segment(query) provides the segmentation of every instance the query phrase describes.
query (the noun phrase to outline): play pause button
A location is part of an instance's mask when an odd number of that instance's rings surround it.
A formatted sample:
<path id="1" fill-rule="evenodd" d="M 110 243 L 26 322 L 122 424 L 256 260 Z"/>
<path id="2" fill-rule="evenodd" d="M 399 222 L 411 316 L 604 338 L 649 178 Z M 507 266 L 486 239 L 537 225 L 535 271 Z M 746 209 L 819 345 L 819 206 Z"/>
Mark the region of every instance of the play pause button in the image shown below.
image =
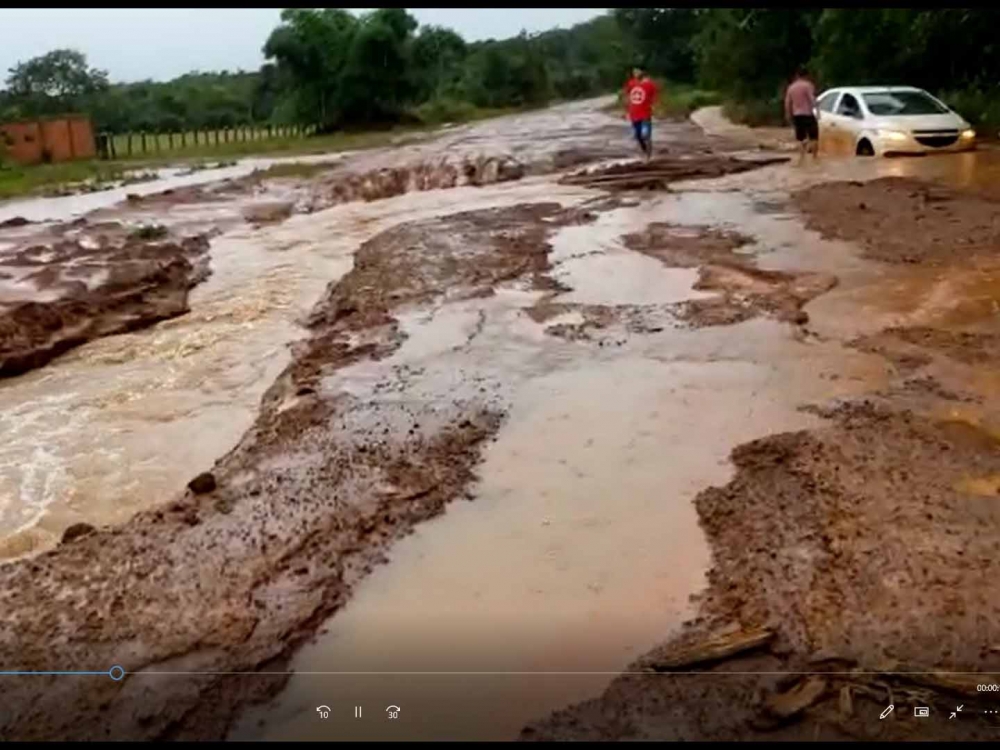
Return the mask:
<path id="1" fill-rule="evenodd" d="M 354 709 L 354 715 L 356 719 L 361 719 L 362 717 L 362 707 L 360 706 L 355 706 Z"/>

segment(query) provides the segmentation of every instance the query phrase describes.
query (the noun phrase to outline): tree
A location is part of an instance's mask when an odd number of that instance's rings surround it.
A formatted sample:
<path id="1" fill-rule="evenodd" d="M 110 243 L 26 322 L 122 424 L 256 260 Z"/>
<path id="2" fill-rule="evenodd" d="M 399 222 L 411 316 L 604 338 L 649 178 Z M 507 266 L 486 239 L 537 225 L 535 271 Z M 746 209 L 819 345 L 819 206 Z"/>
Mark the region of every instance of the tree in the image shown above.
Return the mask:
<path id="1" fill-rule="evenodd" d="M 695 53 L 692 43 L 697 32 L 703 11 L 691 8 L 622 8 L 614 10 L 614 17 L 623 31 L 631 41 L 641 63 L 651 71 L 676 82 L 693 82 L 695 75 Z"/>
<path id="2" fill-rule="evenodd" d="M 95 94 L 106 89 L 108 84 L 106 72 L 88 66 L 85 56 L 80 52 L 70 49 L 57 49 L 43 55 L 18 64 L 10 69 L 7 81 L 8 95 L 14 105 L 18 107 L 24 116 L 42 115 L 85 108 L 90 98 Z"/>
<path id="3" fill-rule="evenodd" d="M 703 83 L 739 100 L 771 100 L 778 96 L 798 66 L 806 63 L 812 55 L 812 32 L 820 11 L 816 9 L 746 9 L 715 8 L 702 12 L 699 19 L 699 29 L 692 44 L 697 54 L 699 77 Z"/>
<path id="4" fill-rule="evenodd" d="M 460 76 L 460 69 L 467 55 L 467 46 L 462 38 L 452 30 L 434 26 L 424 26 L 412 42 L 410 52 L 412 83 L 417 101 L 425 101 L 441 91 Z"/>
<path id="5" fill-rule="evenodd" d="M 352 40 L 337 88 L 337 106 L 344 121 L 354 123 L 386 122 L 397 119 L 407 105 L 414 102 L 416 92 L 410 71 L 411 38 L 418 24 L 404 9 L 389 8 L 377 10 L 361 18 L 355 35 Z"/>
<path id="6" fill-rule="evenodd" d="M 285 9 L 281 15 L 281 25 L 272 32 L 263 48 L 265 57 L 276 61 L 279 71 L 286 74 L 300 119 L 320 123 L 322 127 L 337 122 L 339 113 L 330 105 L 337 93 L 337 88 L 350 47 L 358 28 L 358 20 L 346 11 L 338 9 Z"/>

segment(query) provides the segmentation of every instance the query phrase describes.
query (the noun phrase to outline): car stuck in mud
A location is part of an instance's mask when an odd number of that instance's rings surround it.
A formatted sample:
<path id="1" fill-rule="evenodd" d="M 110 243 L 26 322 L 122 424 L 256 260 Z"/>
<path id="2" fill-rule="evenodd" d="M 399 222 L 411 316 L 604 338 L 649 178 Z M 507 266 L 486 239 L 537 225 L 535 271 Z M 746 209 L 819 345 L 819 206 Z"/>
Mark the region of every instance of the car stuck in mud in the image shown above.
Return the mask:
<path id="1" fill-rule="evenodd" d="M 821 149 L 827 152 L 868 156 L 911 155 L 965 151 L 976 148 L 976 134 L 968 122 L 942 102 L 921 89 L 905 86 L 835 87 L 822 93 L 817 100 Z"/>

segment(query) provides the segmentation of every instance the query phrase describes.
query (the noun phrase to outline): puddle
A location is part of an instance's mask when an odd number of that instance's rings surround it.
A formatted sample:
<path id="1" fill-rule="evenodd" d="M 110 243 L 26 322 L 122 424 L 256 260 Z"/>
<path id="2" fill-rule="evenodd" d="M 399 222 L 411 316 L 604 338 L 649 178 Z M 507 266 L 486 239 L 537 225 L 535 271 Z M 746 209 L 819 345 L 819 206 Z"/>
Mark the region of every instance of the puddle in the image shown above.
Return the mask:
<path id="1" fill-rule="evenodd" d="M 621 237 L 637 224 L 643 225 L 655 220 L 657 205 L 643 204 L 639 207 L 621 209 L 601 215 L 594 223 L 563 229 L 552 241 L 551 261 L 557 268 L 551 275 L 558 281 L 568 286 L 572 291 L 559 295 L 558 301 L 564 303 L 587 304 L 639 305 L 668 304 L 711 296 L 692 288 L 699 276 L 696 268 L 668 268 L 656 260 L 627 249 L 622 245 Z"/>

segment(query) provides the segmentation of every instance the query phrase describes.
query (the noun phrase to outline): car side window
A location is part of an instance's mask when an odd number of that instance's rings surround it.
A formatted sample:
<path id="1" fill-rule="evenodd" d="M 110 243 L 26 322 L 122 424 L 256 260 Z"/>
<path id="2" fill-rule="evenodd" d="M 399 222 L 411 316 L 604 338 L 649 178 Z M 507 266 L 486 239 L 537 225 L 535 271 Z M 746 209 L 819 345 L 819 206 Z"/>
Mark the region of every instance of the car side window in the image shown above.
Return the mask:
<path id="1" fill-rule="evenodd" d="M 817 103 L 817 107 L 820 111 L 827 112 L 833 112 L 834 108 L 839 92 L 830 92 L 820 97 Z"/>
<path id="2" fill-rule="evenodd" d="M 846 116 L 858 119 L 861 119 L 862 115 L 860 105 L 856 97 L 846 92 L 842 97 L 837 108 L 837 113 Z"/>

